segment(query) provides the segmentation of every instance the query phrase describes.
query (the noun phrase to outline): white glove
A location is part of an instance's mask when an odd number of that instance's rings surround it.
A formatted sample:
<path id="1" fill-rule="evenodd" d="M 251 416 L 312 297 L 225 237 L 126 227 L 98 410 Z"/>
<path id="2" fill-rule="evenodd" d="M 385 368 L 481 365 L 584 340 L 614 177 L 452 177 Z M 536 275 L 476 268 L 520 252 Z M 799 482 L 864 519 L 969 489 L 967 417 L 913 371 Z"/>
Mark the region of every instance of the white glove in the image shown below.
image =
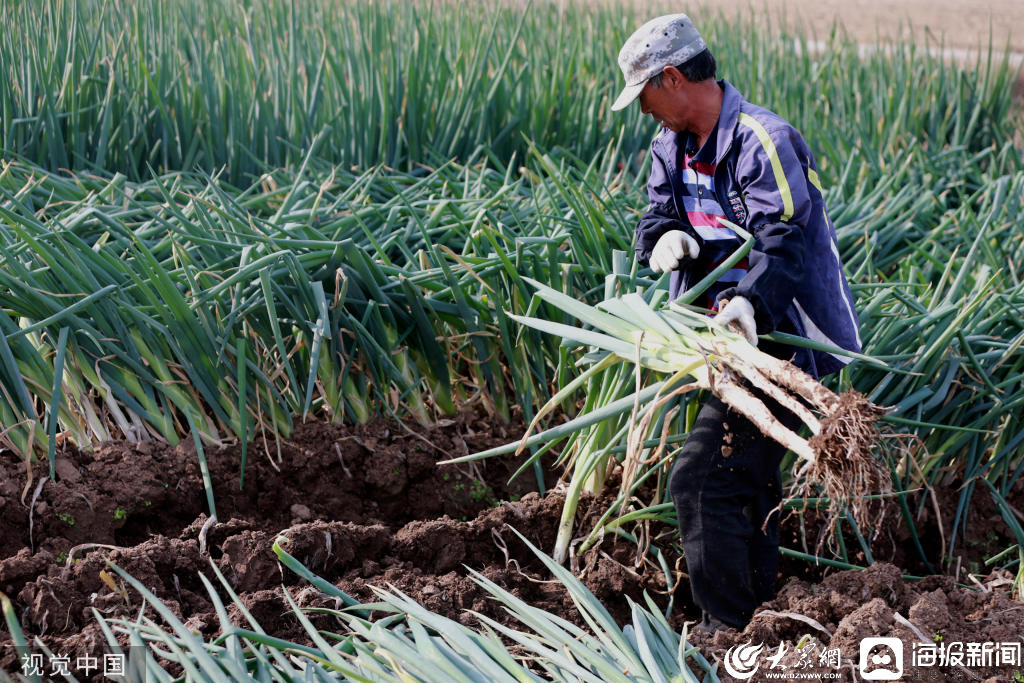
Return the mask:
<path id="1" fill-rule="evenodd" d="M 757 346 L 758 340 L 752 304 L 744 297 L 736 296 L 729 300 L 723 309 L 718 313 L 714 319 L 717 323 L 727 327 L 732 323 L 738 328 L 751 345 Z"/>
<path id="2" fill-rule="evenodd" d="M 680 230 L 672 230 L 660 237 L 653 249 L 649 260 L 650 266 L 654 272 L 669 272 L 675 269 L 684 257 L 695 259 L 699 253 L 699 245 L 692 237 Z"/>

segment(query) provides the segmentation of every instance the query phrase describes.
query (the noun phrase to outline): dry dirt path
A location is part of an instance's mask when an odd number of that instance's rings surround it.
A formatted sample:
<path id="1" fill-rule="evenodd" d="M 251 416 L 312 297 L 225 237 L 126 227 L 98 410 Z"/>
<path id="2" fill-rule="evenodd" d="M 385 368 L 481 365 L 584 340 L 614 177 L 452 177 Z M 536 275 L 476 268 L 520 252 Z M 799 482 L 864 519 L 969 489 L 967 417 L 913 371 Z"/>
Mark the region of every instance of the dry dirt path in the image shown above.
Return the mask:
<path id="1" fill-rule="evenodd" d="M 842 26 L 852 38 L 863 44 L 899 41 L 914 41 L 922 44 L 928 38 L 935 44 L 941 37 L 946 47 L 959 51 L 974 51 L 987 49 L 989 42 L 998 49 L 1008 46 L 1011 52 L 1024 57 L 1024 0 L 985 0 L 964 2 L 955 0 L 748 0 L 688 0 L 685 11 L 696 17 L 708 12 L 721 12 L 730 17 L 738 14 L 757 18 L 768 17 L 773 24 L 781 21 L 786 27 L 799 29 L 811 38 L 825 39 L 834 25 Z"/>
<path id="2" fill-rule="evenodd" d="M 1024 0 L 825 0 L 688 0 L 681 8 L 692 16 L 699 25 L 700 17 L 721 12 L 727 17 L 742 16 L 765 22 L 768 30 L 777 31 L 783 27 L 800 33 L 812 41 L 824 41 L 836 25 L 866 49 L 885 43 L 909 42 L 941 48 L 949 59 L 967 65 L 976 64 L 979 55 L 985 55 L 990 44 L 998 56 L 1008 50 L 1011 66 L 1021 70 L 1015 88 L 1018 100 L 1024 106 Z"/>

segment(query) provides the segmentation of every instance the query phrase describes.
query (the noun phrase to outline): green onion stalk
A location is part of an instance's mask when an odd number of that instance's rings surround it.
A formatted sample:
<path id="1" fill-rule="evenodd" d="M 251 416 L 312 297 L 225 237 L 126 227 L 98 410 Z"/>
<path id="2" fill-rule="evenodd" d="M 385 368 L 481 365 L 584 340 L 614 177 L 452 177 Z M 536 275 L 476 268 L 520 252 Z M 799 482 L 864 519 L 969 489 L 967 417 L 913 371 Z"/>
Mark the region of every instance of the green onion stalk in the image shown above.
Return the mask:
<path id="1" fill-rule="evenodd" d="M 623 437 L 629 426 L 628 416 L 619 414 L 591 425 L 571 437 L 563 452 L 569 454 L 569 464 L 572 468 L 572 475 L 568 485 L 558 528 L 553 556 L 556 562 L 564 562 L 571 542 L 574 522 L 579 500 L 583 493 L 597 495 L 602 492 L 611 469 L 615 463 L 610 451 Z M 586 394 L 582 410 L 587 413 L 596 410 L 622 394 L 631 385 L 632 373 L 626 365 L 610 366 L 606 365 L 604 371 L 586 374 Z"/>
<path id="2" fill-rule="evenodd" d="M 360 424 L 366 424 L 371 418 L 373 413 L 368 398 L 370 394 L 370 388 L 367 384 L 365 375 L 360 371 L 353 371 L 350 363 L 342 381 L 341 395 L 343 401 L 340 411 L 343 417 L 347 414 L 349 418 Z"/>
<path id="3" fill-rule="evenodd" d="M 388 345 L 387 348 L 393 349 L 392 353 L 392 361 L 397 371 L 393 376 L 392 381 L 405 398 L 399 395 L 391 409 L 398 410 L 403 404 L 407 413 L 422 424 L 428 424 L 431 420 L 430 412 L 422 390 L 415 364 L 410 356 L 409 347 L 400 343 L 397 333 L 393 326 L 385 324 L 383 327 Z"/>

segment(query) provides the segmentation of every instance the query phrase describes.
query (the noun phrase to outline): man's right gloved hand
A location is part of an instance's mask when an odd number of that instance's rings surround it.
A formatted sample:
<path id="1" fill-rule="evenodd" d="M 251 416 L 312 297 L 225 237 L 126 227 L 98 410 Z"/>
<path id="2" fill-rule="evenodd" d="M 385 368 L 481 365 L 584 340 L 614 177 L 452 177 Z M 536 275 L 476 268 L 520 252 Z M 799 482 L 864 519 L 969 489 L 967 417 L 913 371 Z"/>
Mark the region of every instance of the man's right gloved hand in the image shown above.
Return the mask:
<path id="1" fill-rule="evenodd" d="M 661 236 L 653 248 L 649 262 L 650 266 L 654 272 L 669 272 L 675 269 L 684 257 L 695 259 L 699 253 L 699 245 L 693 238 L 683 231 L 679 230 L 672 230 Z"/>

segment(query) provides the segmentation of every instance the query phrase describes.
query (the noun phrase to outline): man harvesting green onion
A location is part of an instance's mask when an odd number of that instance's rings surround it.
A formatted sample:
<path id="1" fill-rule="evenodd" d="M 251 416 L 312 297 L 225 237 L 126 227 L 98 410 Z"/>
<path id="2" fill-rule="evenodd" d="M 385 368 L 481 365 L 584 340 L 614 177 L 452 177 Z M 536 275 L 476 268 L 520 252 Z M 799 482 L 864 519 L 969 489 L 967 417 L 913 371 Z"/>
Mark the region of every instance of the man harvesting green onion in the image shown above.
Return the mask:
<path id="1" fill-rule="evenodd" d="M 748 103 L 730 83 L 716 79 L 716 61 L 687 15 L 673 14 L 650 20 L 629 38 L 617 57 L 627 85 L 611 108 L 619 111 L 639 97 L 641 110 L 663 126 L 651 145 L 652 168 L 648 186 L 650 205 L 636 227 L 635 250 L 640 263 L 671 274 L 670 295 L 674 299 L 721 264 L 743 241 L 721 219 L 742 226 L 755 237 L 750 253 L 706 290 L 703 303 L 722 325 L 734 324 L 756 346 L 759 334 L 777 330 L 852 351 L 861 351 L 857 320 L 812 156 L 802 136 L 776 113 Z M 702 631 L 745 626 L 757 605 L 773 597 L 779 544 L 777 514 L 771 514 L 781 500 L 780 462 L 786 450 L 715 396 L 708 397 L 673 467 L 670 490 L 675 505 L 694 599 L 703 612 Z M 775 357 L 790 360 L 815 378 L 841 369 L 850 358 L 766 341 L 760 348 Z M 790 429 L 796 430 L 801 420 L 766 396 L 763 403 Z"/>

